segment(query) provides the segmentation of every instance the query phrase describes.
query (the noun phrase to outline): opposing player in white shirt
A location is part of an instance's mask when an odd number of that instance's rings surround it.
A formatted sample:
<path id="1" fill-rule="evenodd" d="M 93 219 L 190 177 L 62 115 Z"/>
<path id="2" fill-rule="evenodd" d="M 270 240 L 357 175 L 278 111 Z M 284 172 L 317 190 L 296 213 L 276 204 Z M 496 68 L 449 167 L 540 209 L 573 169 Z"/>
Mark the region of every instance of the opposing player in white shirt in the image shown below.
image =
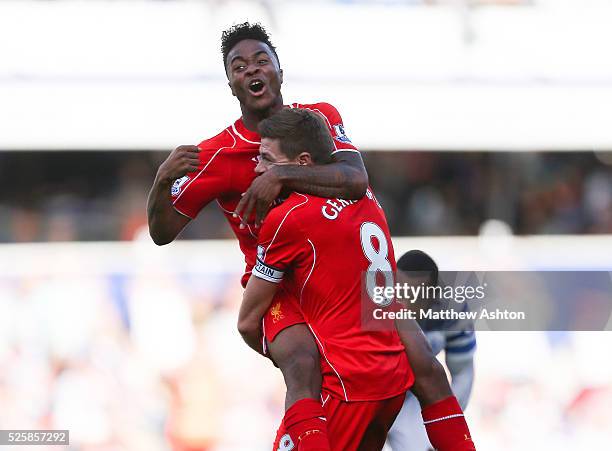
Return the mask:
<path id="1" fill-rule="evenodd" d="M 472 389 L 474 377 L 474 367 L 473 360 L 476 347 L 476 339 L 472 322 L 462 322 L 458 320 L 447 320 L 419 319 L 418 323 L 426 336 L 434 355 L 438 355 L 441 351 L 445 350 L 445 362 L 451 377 L 451 387 L 463 410 L 466 409 Z M 421 417 L 421 410 L 418 400 L 412 395 L 408 394 L 401 411 L 388 435 L 387 444 L 394 451 L 427 451 L 433 449 L 428 439 L 425 427 Z M 404 254 L 397 262 L 397 274 L 398 282 L 402 284 L 434 286 L 438 284 L 438 267 L 430 256 L 420 250 L 413 250 Z M 460 309 L 466 309 L 468 304 L 462 304 Z"/>

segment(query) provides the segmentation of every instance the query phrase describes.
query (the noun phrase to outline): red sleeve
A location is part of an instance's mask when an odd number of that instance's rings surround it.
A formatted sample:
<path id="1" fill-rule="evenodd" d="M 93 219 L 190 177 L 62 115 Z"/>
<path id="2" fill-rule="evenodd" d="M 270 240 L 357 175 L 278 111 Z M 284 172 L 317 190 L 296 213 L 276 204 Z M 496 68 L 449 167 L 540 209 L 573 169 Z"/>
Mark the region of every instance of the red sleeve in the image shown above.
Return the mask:
<path id="1" fill-rule="evenodd" d="M 348 136 L 347 136 L 341 116 L 337 109 L 332 105 L 328 103 L 316 103 L 316 108 L 325 116 L 327 124 L 329 128 L 333 138 L 336 151 L 358 151 L 356 147 L 352 143 Z"/>
<path id="2" fill-rule="evenodd" d="M 229 148 L 224 140 L 214 139 L 200 143 L 200 164 L 197 172 L 191 173 L 175 181 L 171 189 L 171 196 L 174 208 L 180 213 L 192 219 L 211 201 L 219 197 L 230 189 L 230 167 L 223 153 Z"/>
<path id="3" fill-rule="evenodd" d="M 281 205 L 270 212 L 263 223 L 258 237 L 257 256 L 256 264 L 252 271 L 252 275 L 271 282 L 278 283 L 282 281 L 285 274 L 301 256 L 305 241 L 295 217 L 294 210 L 302 204 L 298 202 L 291 205 Z"/>

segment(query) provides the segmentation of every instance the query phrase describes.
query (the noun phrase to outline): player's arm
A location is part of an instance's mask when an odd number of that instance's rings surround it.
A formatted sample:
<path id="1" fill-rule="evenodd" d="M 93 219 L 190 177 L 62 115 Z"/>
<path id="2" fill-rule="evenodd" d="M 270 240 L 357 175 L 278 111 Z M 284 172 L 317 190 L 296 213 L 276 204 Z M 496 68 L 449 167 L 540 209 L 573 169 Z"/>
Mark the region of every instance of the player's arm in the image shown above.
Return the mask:
<path id="1" fill-rule="evenodd" d="M 259 225 L 267 213 L 272 202 L 277 199 L 283 187 L 289 190 L 327 198 L 339 198 L 353 200 L 361 199 L 365 194 L 368 184 L 368 176 L 360 154 L 354 151 L 339 151 L 333 155 L 334 160 L 331 164 L 313 166 L 283 165 L 274 166 L 260 176 L 256 177 L 236 208 L 236 213 L 246 221 L 255 209 L 255 224 Z"/>
<path id="2" fill-rule="evenodd" d="M 276 175 L 283 187 L 290 190 L 327 198 L 339 198 L 351 200 L 359 200 L 365 195 L 369 182 L 367 172 L 360 154 L 345 133 L 343 121 L 341 115 L 333 105 L 326 103 L 318 103 L 315 110 L 323 116 L 331 134 L 334 147 L 332 154 L 333 163 L 319 167 L 281 166 L 275 169 L 272 175 Z"/>
<path id="3" fill-rule="evenodd" d="M 235 211 L 246 221 L 254 209 L 255 213 L 255 224 L 259 225 L 267 213 L 271 204 L 279 195 L 282 189 L 304 193 L 327 198 L 339 198 L 351 200 L 361 199 L 365 195 L 368 185 L 368 175 L 360 154 L 345 133 L 342 119 L 336 108 L 329 104 L 319 103 L 315 111 L 319 112 L 324 118 L 329 128 L 334 144 L 332 151 L 332 163 L 313 167 L 287 165 L 277 166 L 256 178 L 241 200 Z"/>
<path id="4" fill-rule="evenodd" d="M 199 147 L 190 145 L 177 147 L 159 167 L 148 197 L 147 208 L 149 231 L 154 242 L 158 245 L 164 245 L 172 242 L 190 220 L 190 218 L 176 211 L 169 195 L 171 187 L 174 181 L 184 176 L 188 173 L 196 171 L 199 166 Z"/>
<path id="5" fill-rule="evenodd" d="M 283 187 L 295 191 L 328 198 L 339 198 L 351 200 L 361 199 L 365 194 L 368 184 L 368 176 L 361 156 L 358 152 L 341 150 L 333 154 L 334 162 L 327 165 L 313 167 L 309 166 L 285 165 L 272 168 L 275 176 Z"/>
<path id="6" fill-rule="evenodd" d="M 396 320 L 396 327 L 401 340 L 405 348 L 407 356 L 415 376 L 415 380 L 411 390 L 417 398 L 422 407 L 426 406 L 441 400 L 453 394 L 444 369 L 442 365 L 434 355 L 425 335 L 416 321 L 409 319 Z"/>
<path id="7" fill-rule="evenodd" d="M 475 451 L 475 446 L 470 436 L 470 432 L 461 407 L 452 392 L 442 366 L 434 356 L 430 346 L 415 320 L 395 321 L 415 377 L 414 385 L 410 388 L 421 404 L 424 423 L 428 437 L 435 449 L 441 451 Z"/>
<path id="8" fill-rule="evenodd" d="M 279 206 L 271 212 L 269 220 L 264 223 L 258 237 L 257 260 L 245 290 L 239 314 L 238 329 L 245 342 L 256 351 L 263 354 L 263 342 L 262 319 L 269 308 L 278 286 L 282 281 L 286 271 L 302 254 L 301 234 L 299 225 L 295 222 L 292 212 L 294 208 L 287 204 L 289 200 L 284 204 Z"/>
<path id="9" fill-rule="evenodd" d="M 447 343 L 445 349 L 445 362 L 451 376 L 451 387 L 463 410 L 466 408 L 471 394 L 474 378 L 474 354 L 476 346 L 476 341 L 474 331 L 465 331 L 463 332 L 455 332 L 447 338 Z"/>
<path id="10" fill-rule="evenodd" d="M 262 321 L 264 315 L 270 306 L 279 284 L 262 279 L 256 276 L 252 276 L 249 281 L 245 290 L 239 314 L 238 323 L 238 329 L 244 341 L 254 350 L 259 353 L 263 354 L 262 338 L 263 340 Z"/>

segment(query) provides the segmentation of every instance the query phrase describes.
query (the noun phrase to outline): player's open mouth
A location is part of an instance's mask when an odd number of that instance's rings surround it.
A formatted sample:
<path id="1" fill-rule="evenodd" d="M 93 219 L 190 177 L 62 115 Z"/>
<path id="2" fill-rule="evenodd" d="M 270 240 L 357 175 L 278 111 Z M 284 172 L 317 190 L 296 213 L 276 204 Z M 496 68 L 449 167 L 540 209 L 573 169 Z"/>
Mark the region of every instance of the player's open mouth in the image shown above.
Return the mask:
<path id="1" fill-rule="evenodd" d="M 252 95 L 257 96 L 262 96 L 265 90 L 265 85 L 263 81 L 257 79 L 251 81 L 248 86 L 249 91 Z"/>

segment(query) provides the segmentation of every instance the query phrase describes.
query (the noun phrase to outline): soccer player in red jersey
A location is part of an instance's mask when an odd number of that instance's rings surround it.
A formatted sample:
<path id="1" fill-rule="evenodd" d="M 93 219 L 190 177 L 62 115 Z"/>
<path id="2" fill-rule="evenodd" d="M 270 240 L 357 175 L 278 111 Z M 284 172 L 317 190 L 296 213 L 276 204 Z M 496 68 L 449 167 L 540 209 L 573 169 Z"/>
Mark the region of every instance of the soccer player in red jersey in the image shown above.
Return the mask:
<path id="1" fill-rule="evenodd" d="M 361 275 L 366 272 L 391 274 L 396 268 L 390 236 L 384 213 L 371 191 L 367 190 L 365 197 L 357 201 L 330 199 L 293 192 L 267 216 L 258 238 L 257 262 L 247 285 L 239 317 L 239 328 L 246 342 L 255 350 L 274 328 L 266 314 L 278 290 L 289 293 L 291 302 L 298 302 L 307 324 L 316 340 L 320 353 L 323 378 L 322 393 L 331 450 L 382 450 L 388 431 L 401 407 L 406 390 L 412 385 L 414 378 L 398 333 L 392 321 L 386 330 L 365 330 L 362 326 L 361 293 Z M 321 118 L 309 111 L 296 109 L 282 111 L 260 123 L 259 128 L 262 138 L 257 172 L 263 174 L 275 166 L 284 165 L 310 166 L 328 163 L 332 141 Z M 294 436 L 286 433 L 286 417 L 278 432 L 274 450 L 301 449 Z M 458 451 L 475 449 L 465 424 L 465 433 L 459 440 L 444 442 L 440 449 Z M 450 415 L 465 423 L 461 410 Z M 435 410 L 443 412 L 450 400 L 445 400 Z M 436 418 L 432 422 L 445 421 L 446 417 Z"/>
<path id="2" fill-rule="evenodd" d="M 369 182 L 360 155 L 345 135 L 340 114 L 333 106 L 325 103 L 306 105 L 294 104 L 290 107 L 308 108 L 323 115 L 333 139 L 332 163 L 317 167 L 278 164 L 255 179 L 256 158 L 259 153 L 260 137 L 256 130 L 258 123 L 284 107 L 280 90 L 283 75 L 274 46 L 262 26 L 245 23 L 230 28 L 222 35 L 222 54 L 231 92 L 239 100 L 242 117 L 215 136 L 196 145 L 178 146 L 159 168 L 149 195 L 147 210 L 150 234 L 157 245 L 171 243 L 186 225 L 208 203 L 215 200 L 223 211 L 238 239 L 246 261 L 246 270 L 241 283 L 246 284 L 256 259 L 257 226 L 282 188 L 330 198 L 357 199 L 363 197 Z M 269 355 L 282 371 L 287 387 L 286 404 L 289 429 L 297 434 L 320 429 L 322 434 L 307 434 L 300 449 L 329 449 L 324 447 L 316 448 L 319 436 L 325 436 L 325 423 L 319 418 L 324 414 L 318 401 L 321 378 L 317 346 L 300 312 L 279 293 L 268 313 L 270 329 L 267 334 Z M 438 399 L 435 388 L 442 386 L 440 393 L 446 393 L 444 386 L 446 380 L 443 369 L 430 366 L 430 360 L 415 358 L 412 366 L 417 377 L 412 390 L 423 405 L 429 405 Z M 419 346 L 426 342 L 415 333 L 414 345 L 409 349 L 422 350 Z M 256 213 L 254 222 L 251 212 L 254 208 Z"/>
<path id="3" fill-rule="evenodd" d="M 219 134 L 196 145 L 178 146 L 159 168 L 148 199 L 148 218 L 150 234 L 157 245 L 172 242 L 189 221 L 194 218 L 204 206 L 214 200 L 223 211 L 237 238 L 246 261 L 246 270 L 241 283 L 246 284 L 256 260 L 257 223 L 252 218 L 251 211 L 255 209 L 257 222 L 261 219 L 282 188 L 323 196 L 359 199 L 364 195 L 368 182 L 361 156 L 345 135 L 341 116 L 332 105 L 325 103 L 307 105 L 293 104 L 288 107 L 310 108 L 324 117 L 330 134 L 334 137 L 332 162 L 324 167 L 317 168 L 290 166 L 279 166 L 255 180 L 256 159 L 259 153 L 260 138 L 256 130 L 259 121 L 284 108 L 284 102 L 280 91 L 283 78 L 275 48 L 262 26 L 245 23 L 230 28 L 222 35 L 222 54 L 231 92 L 239 100 L 242 116 Z M 326 440 L 323 412 L 319 401 L 321 377 L 317 347 L 309 330 L 304 324 L 301 312 L 287 303 L 280 292 L 270 313 L 270 324 L 276 325 L 276 331 L 267 335 L 269 355 L 282 371 L 287 386 L 286 407 L 292 429 L 299 435 L 304 428 L 314 428 L 322 433 L 309 435 L 302 444 L 304 449 L 329 449 L 329 445 L 317 445 Z"/>

